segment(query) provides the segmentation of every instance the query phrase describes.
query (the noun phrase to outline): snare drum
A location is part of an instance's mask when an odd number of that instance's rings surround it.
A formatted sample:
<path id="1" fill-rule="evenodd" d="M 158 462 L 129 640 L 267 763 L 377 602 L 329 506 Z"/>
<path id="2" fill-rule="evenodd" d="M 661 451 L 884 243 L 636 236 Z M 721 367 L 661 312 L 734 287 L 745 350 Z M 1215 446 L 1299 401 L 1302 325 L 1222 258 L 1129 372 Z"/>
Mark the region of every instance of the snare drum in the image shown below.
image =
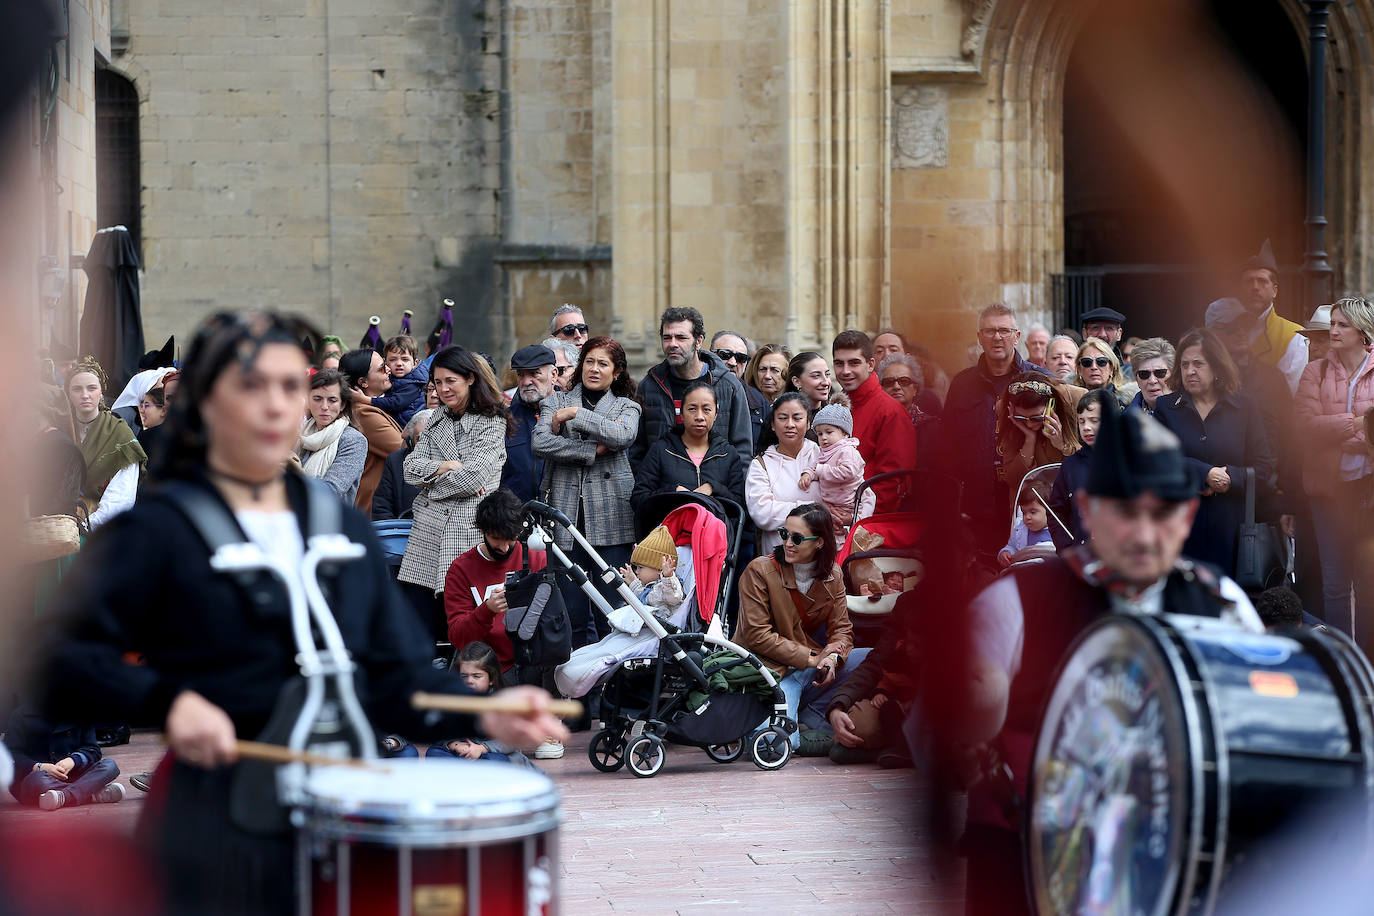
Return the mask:
<path id="1" fill-rule="evenodd" d="M 1374 820 L 1374 719 L 1370 714 L 1374 682 L 1368 662 L 1348 638 L 1334 631 L 1291 631 L 1284 635 L 1255 634 L 1201 619 L 1113 616 L 1092 625 L 1068 652 L 1048 701 L 1034 750 L 1025 841 L 1031 897 L 1039 914 L 1081 913 L 1156 916 L 1210 912 L 1227 891 L 1230 866 L 1247 857 L 1246 870 L 1265 864 L 1275 839 L 1308 817 L 1340 812 L 1346 850 L 1365 850 Z M 1267 867 L 1292 870 L 1291 859 Z"/>
<path id="2" fill-rule="evenodd" d="M 305 916 L 521 916 L 558 913 L 558 825 L 561 818 L 557 793 L 550 779 L 537 771 L 495 762 L 391 759 L 376 770 L 332 766 L 315 770 L 308 779 L 305 823 L 299 834 L 299 913 Z"/>

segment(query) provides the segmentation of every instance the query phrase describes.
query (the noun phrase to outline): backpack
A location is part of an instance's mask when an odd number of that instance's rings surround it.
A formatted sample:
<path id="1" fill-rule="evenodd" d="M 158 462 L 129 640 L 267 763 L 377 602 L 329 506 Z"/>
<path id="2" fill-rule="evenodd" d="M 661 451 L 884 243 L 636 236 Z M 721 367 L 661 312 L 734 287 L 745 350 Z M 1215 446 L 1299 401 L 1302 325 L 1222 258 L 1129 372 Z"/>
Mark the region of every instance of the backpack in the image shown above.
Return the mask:
<path id="1" fill-rule="evenodd" d="M 571 622 L 554 573 L 550 570 L 531 571 L 529 567 L 529 552 L 524 549 L 524 569 L 508 574 L 505 590 L 507 609 L 505 616 L 506 632 L 512 644 L 514 662 L 521 667 L 548 667 L 568 662 L 572 651 Z"/>

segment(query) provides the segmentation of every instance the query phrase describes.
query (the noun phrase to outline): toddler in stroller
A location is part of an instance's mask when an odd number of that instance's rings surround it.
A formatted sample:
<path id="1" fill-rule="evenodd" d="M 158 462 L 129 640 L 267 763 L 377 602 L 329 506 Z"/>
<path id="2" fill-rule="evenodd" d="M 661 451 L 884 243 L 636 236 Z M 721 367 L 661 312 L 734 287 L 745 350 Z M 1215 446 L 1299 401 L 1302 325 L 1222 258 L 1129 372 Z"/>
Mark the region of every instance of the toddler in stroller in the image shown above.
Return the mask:
<path id="1" fill-rule="evenodd" d="M 748 752 L 757 766 L 767 770 L 782 768 L 791 756 L 790 736 L 796 729 L 776 678 L 755 655 L 708 630 L 727 589 L 720 586 L 731 574 L 729 541 L 723 521 L 711 511 L 716 504 L 695 494 L 672 494 L 682 503 L 662 521 L 674 545 L 685 598 L 666 622 L 662 622 L 562 513 L 534 501 L 525 506 L 533 526 L 532 539 L 548 545 L 551 563 L 561 564 L 599 611 L 610 618 L 615 612 L 581 571 L 544 531 L 555 525 L 563 527 L 597 567 L 593 574 L 609 585 L 615 583 L 626 608 L 641 620 L 641 636 L 616 631 L 599 643 L 579 649 L 554 675 L 560 690 L 571 696 L 583 696 L 599 684 L 602 688 L 601 730 L 593 737 L 588 754 L 595 768 L 611 773 L 626 765 L 639 777 L 656 776 L 666 760 L 665 741 L 703 748 L 715 761 L 730 762 Z"/>

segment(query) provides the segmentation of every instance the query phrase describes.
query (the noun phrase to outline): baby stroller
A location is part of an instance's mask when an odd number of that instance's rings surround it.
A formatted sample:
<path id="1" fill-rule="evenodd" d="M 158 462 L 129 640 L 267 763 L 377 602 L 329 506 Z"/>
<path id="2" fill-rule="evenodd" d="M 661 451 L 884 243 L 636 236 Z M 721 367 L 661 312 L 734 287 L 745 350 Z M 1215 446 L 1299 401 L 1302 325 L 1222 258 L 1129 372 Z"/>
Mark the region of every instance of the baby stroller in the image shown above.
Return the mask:
<path id="1" fill-rule="evenodd" d="M 709 630 L 721 604 L 734 570 L 722 559 L 717 580 L 711 581 L 708 564 L 691 559 L 694 592 L 667 624 L 659 621 L 562 512 L 534 501 L 524 506 L 532 531 L 529 541 L 531 549 L 547 548 L 551 564 L 560 564 L 602 615 L 613 611 L 587 576 L 558 546 L 548 531 L 561 526 L 595 563 L 594 575 L 615 591 L 642 621 L 650 651 L 612 660 L 601 676 L 603 728 L 593 737 L 587 754 L 596 770 L 612 773 L 627 765 L 637 777 L 653 777 L 666 763 L 665 741 L 702 748 L 715 762 L 729 763 L 747 754 L 763 770 L 781 769 L 791 757 L 790 735 L 799 727 L 790 716 L 776 676 L 753 654 Z M 740 511 L 733 539 L 725 533 L 718 502 L 687 497 L 661 521 L 673 532 L 682 557 L 685 543 L 695 539 L 703 554 L 716 554 L 712 545 L 726 546 L 727 556 L 737 551 L 743 516 Z"/>
<path id="2" fill-rule="evenodd" d="M 1072 534 L 1066 523 L 1067 519 L 1059 518 L 1042 494 L 1050 494 L 1062 464 L 1053 463 L 1032 468 L 1022 480 L 1017 490 L 1016 507 L 1008 534 L 1013 532 L 1022 519 L 1020 504 L 1023 494 L 1033 491 L 1037 501 L 1048 515 L 1047 522 L 1051 528 L 1057 525 L 1066 533 Z M 1057 554 L 1053 541 L 1047 540 L 1040 543 L 1031 544 L 1018 550 L 1012 555 L 1010 564 L 999 575 L 1009 575 L 1017 566 L 1042 563 Z"/>

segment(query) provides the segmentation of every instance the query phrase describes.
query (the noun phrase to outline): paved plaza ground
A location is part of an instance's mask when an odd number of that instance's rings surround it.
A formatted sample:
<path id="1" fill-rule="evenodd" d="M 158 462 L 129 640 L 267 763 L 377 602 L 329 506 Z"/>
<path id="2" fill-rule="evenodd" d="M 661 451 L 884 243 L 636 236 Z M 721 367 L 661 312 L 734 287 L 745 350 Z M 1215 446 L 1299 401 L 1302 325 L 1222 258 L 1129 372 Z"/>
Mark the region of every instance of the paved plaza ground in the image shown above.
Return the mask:
<path id="1" fill-rule="evenodd" d="M 591 733 L 578 733 L 561 760 L 538 762 L 562 791 L 565 819 L 561 835 L 564 914 L 680 914 L 757 912 L 771 916 L 823 914 L 955 913 L 961 898 L 962 875 L 939 874 L 925 838 L 919 776 L 913 770 L 883 770 L 871 765 L 840 767 L 825 759 L 793 759 L 781 772 L 762 772 L 746 759 L 722 766 L 695 749 L 671 748 L 664 769 L 653 779 L 640 779 L 625 770 L 610 775 L 593 771 L 585 752 Z M 7 793 L 0 802 L 0 828 L 20 828 L 80 818 L 81 825 L 130 831 L 143 805 L 142 794 L 131 788 L 124 803 L 45 812 L 20 808 Z M 129 745 L 107 749 L 120 766 L 125 786 L 129 774 L 151 769 L 164 751 L 156 734 L 139 733 Z"/>

